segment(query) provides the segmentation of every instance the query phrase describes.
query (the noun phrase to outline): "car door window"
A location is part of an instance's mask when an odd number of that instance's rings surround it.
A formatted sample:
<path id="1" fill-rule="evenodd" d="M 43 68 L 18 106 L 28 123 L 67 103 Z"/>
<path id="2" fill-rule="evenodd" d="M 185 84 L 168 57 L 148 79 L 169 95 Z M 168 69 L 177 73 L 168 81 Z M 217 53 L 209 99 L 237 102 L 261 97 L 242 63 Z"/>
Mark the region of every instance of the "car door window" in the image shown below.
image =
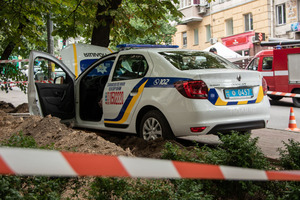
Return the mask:
<path id="1" fill-rule="evenodd" d="M 263 60 L 263 64 L 262 69 L 265 70 L 272 70 L 273 57 L 264 57 Z"/>
<path id="2" fill-rule="evenodd" d="M 250 70 L 258 71 L 256 70 L 258 70 L 259 58 L 258 56 L 257 58 L 253 59 L 249 65 L 247 69 Z"/>
<path id="3" fill-rule="evenodd" d="M 148 65 L 146 59 L 141 55 L 124 55 L 120 56 L 115 68 L 115 70 L 113 74 L 113 78 L 112 81 L 125 80 L 135 79 L 144 77 L 148 70 Z"/>
<path id="4" fill-rule="evenodd" d="M 42 58 L 36 58 L 34 62 L 34 80 L 37 82 L 45 83 L 62 84 L 67 83 L 71 81 L 70 77 L 68 77 L 65 71 L 56 63 L 52 61 Z"/>

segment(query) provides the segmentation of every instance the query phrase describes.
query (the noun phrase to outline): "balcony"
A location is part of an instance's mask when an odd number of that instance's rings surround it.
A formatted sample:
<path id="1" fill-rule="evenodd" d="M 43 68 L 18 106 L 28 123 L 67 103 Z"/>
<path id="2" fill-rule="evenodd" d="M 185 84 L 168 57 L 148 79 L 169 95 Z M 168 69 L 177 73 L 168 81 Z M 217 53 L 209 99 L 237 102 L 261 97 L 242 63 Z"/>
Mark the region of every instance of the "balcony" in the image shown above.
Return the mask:
<path id="1" fill-rule="evenodd" d="M 180 8 L 179 11 L 181 11 L 184 16 L 181 21 L 181 24 L 186 24 L 192 22 L 198 22 L 203 20 L 203 15 L 207 14 L 207 12 L 209 9 L 209 5 L 206 0 L 192 0 L 194 1 L 190 5 Z"/>

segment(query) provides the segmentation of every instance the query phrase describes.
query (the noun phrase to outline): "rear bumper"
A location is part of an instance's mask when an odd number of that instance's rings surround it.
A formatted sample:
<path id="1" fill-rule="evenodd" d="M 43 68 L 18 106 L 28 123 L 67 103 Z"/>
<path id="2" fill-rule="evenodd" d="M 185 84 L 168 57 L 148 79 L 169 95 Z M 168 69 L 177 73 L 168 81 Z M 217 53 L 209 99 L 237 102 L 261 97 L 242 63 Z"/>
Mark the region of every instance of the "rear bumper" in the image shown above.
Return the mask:
<path id="1" fill-rule="evenodd" d="M 218 106 L 212 105 L 210 102 L 203 100 L 198 101 L 194 100 L 188 100 L 182 99 L 181 105 L 168 110 L 167 118 L 174 134 L 176 137 L 196 135 L 214 134 L 221 133 L 227 133 L 232 131 L 230 130 L 243 131 L 248 131 L 254 129 L 265 128 L 270 117 L 270 105 L 267 97 L 263 97 L 265 98 L 259 103 L 240 105 Z M 201 132 L 191 132 L 191 127 L 207 127 Z"/>
<path id="2" fill-rule="evenodd" d="M 248 131 L 254 129 L 266 128 L 265 127 L 266 125 L 264 120 L 261 120 L 259 121 L 245 122 L 229 124 L 221 124 L 217 125 L 208 132 L 207 134 L 212 134 L 223 133 L 221 134 L 229 133 L 234 130 L 237 131 Z"/>

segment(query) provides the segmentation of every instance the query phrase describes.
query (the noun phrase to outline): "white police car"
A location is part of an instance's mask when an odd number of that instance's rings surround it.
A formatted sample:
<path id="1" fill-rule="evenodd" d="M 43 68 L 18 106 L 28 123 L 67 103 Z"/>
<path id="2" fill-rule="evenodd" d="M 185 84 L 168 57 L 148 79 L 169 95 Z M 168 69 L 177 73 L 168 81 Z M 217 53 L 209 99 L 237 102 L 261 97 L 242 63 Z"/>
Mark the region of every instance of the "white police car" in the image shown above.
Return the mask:
<path id="1" fill-rule="evenodd" d="M 75 79 L 75 75 L 61 61 L 50 55 L 42 52 L 32 51 L 30 56 L 29 71 L 28 101 L 31 114 L 45 116 L 50 114 L 61 118 L 63 122 L 73 122 L 75 126 L 96 129 L 139 134 L 146 140 L 155 139 L 159 137 L 169 138 L 223 132 L 228 132 L 232 130 L 245 131 L 265 127 L 269 118 L 270 105 L 266 94 L 267 88 L 266 83 L 259 72 L 243 70 L 239 70 L 236 66 L 219 56 L 208 52 L 170 48 L 140 48 L 116 52 L 105 56 L 93 63 Z M 43 70 L 49 81 L 36 82 L 33 78 L 34 68 L 33 62 L 37 59 L 45 64 L 49 70 Z M 60 68 L 66 73 L 62 76 L 51 79 L 51 69 Z"/>

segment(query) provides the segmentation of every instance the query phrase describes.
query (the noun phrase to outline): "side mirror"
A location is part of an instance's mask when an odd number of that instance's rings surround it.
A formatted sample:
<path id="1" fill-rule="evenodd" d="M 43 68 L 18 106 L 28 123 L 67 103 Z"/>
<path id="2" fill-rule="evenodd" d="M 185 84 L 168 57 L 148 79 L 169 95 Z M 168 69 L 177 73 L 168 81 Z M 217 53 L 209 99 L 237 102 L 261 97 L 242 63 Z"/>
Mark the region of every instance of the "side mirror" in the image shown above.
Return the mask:
<path id="1" fill-rule="evenodd" d="M 54 84 L 63 84 L 64 82 L 64 77 L 62 76 L 58 76 L 60 77 L 55 77 L 54 80 Z"/>

